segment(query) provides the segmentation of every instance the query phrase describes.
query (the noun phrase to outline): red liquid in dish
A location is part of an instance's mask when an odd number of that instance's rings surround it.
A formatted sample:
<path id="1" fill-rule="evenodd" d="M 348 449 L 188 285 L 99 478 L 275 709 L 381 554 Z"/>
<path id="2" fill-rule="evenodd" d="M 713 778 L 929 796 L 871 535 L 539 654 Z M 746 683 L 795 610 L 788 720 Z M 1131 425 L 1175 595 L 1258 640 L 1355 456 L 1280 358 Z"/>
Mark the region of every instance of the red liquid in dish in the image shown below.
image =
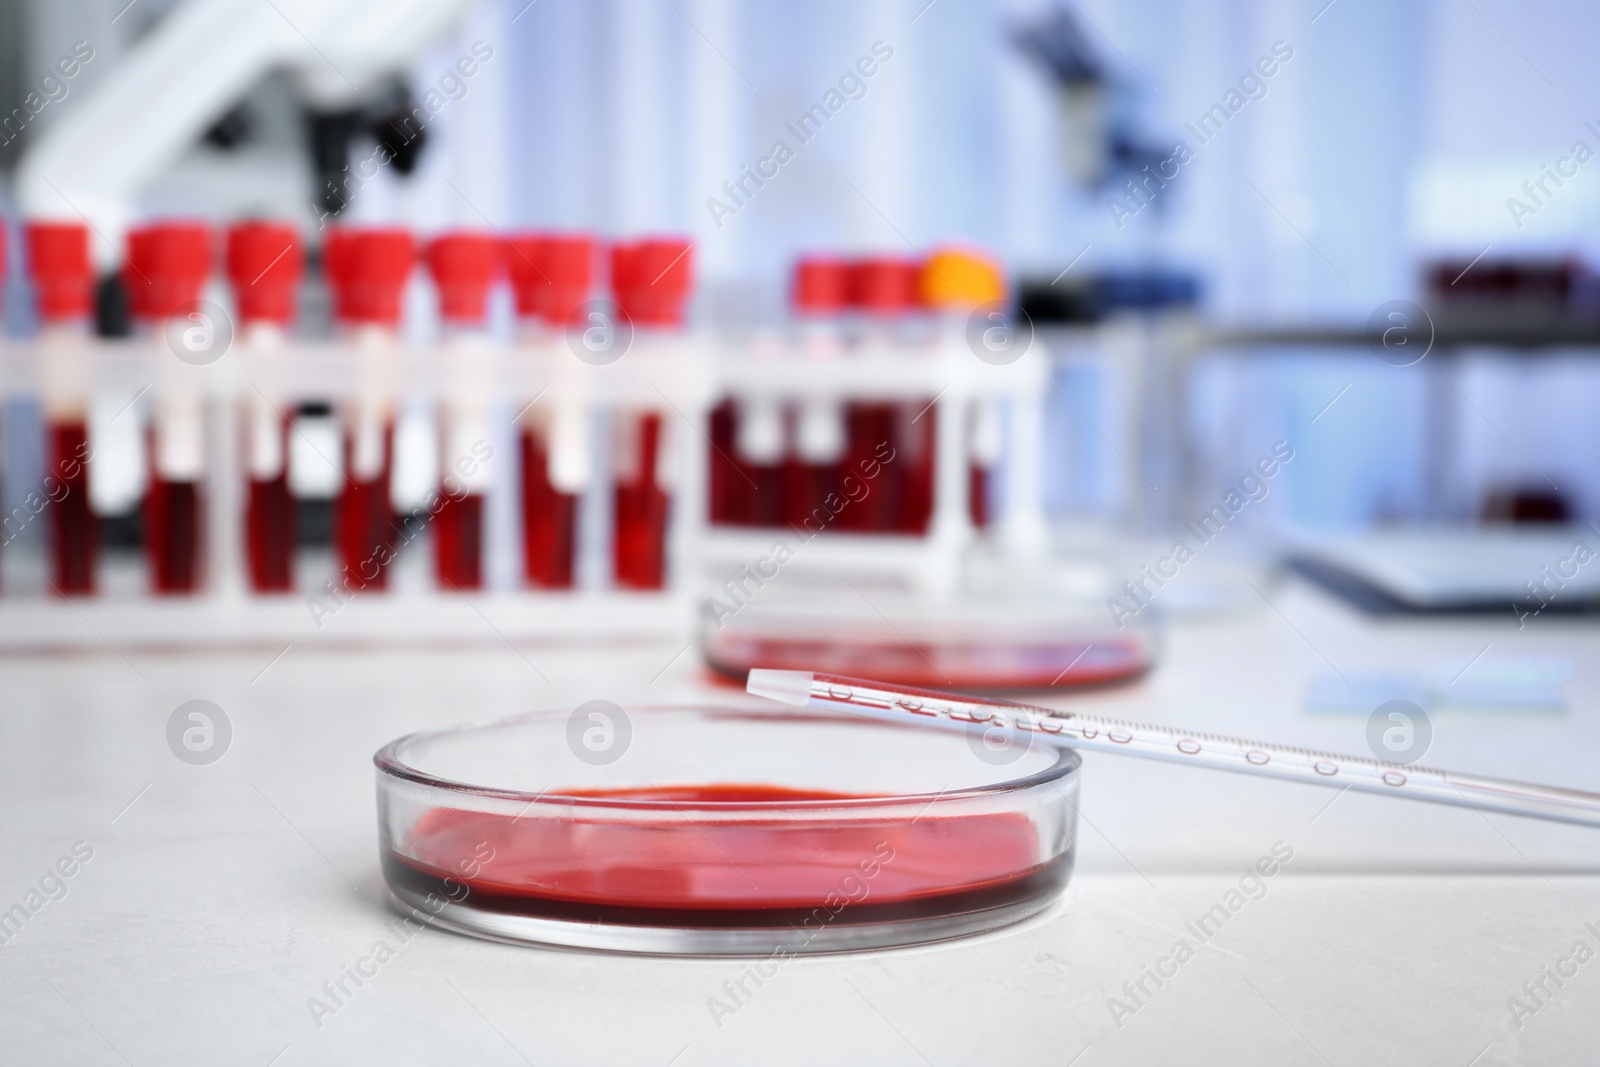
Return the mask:
<path id="1" fill-rule="evenodd" d="M 751 668 L 810 670 L 933 689 L 1022 689 L 1103 685 L 1135 679 L 1150 668 L 1153 654 L 1146 643 L 1125 638 L 1086 640 L 1017 640 L 933 642 L 850 634 L 843 630 L 832 636 L 780 638 L 755 635 L 722 635 L 706 643 L 706 662 L 712 669 L 742 680 Z"/>
<path id="2" fill-rule="evenodd" d="M 571 588 L 574 583 L 574 561 L 576 546 L 577 496 L 557 490 L 549 480 L 547 451 L 541 438 L 534 432 L 524 431 L 522 439 L 523 527 L 525 566 L 528 584 L 543 588 Z"/>
<path id="3" fill-rule="evenodd" d="M 441 488 L 441 505 L 435 517 L 437 574 L 441 585 L 448 588 L 481 589 L 483 585 L 482 555 L 483 533 L 483 497 L 475 494 L 452 498 Z"/>
<path id="4" fill-rule="evenodd" d="M 433 892 L 474 909 L 573 921 L 666 926 L 738 927 L 799 924 L 822 908 L 828 925 L 880 922 L 982 910 L 1058 892 L 1071 872 L 1072 852 L 1041 862 L 1041 844 L 1029 819 L 1017 813 L 852 819 L 846 807 L 815 818 L 816 809 L 768 809 L 767 804 L 880 798 L 763 785 L 715 784 L 633 789 L 567 791 L 566 795 L 620 801 L 623 811 L 575 803 L 564 818 L 543 812 L 531 819 L 446 808 L 431 809 L 414 827 L 402 854 L 386 852 L 381 859 L 392 885 L 423 895 Z M 627 801 L 651 802 L 636 821 L 627 818 Z M 732 821 L 721 814 L 736 805 L 751 805 Z M 660 818 L 662 801 L 675 805 L 668 819 Z"/>
<path id="5" fill-rule="evenodd" d="M 99 522 L 90 505 L 86 423 L 79 421 L 51 424 L 49 431 L 49 471 L 63 485 L 64 495 L 52 502 L 50 510 L 50 547 L 52 582 L 62 595 L 94 592 L 99 536 Z"/>

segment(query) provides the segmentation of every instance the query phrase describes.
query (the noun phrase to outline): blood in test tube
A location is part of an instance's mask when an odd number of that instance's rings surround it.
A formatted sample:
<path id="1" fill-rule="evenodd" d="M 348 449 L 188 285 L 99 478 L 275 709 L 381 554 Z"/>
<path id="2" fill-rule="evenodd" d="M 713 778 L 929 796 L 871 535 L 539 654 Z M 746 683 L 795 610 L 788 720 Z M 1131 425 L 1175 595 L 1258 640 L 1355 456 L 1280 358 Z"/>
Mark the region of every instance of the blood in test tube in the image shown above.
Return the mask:
<path id="1" fill-rule="evenodd" d="M 746 482 L 747 473 L 736 457 L 735 440 L 738 416 L 737 407 L 732 397 L 721 400 L 711 411 L 709 417 L 709 438 L 712 446 L 708 462 L 708 513 L 711 523 L 721 525 L 744 525 L 748 522 L 750 485 Z"/>
<path id="2" fill-rule="evenodd" d="M 145 500 L 143 537 L 153 591 L 163 595 L 197 591 L 201 576 L 203 501 L 200 485 L 203 469 L 204 443 L 203 409 L 199 395 L 176 390 L 157 396 L 150 454 L 151 476 Z M 162 329 L 169 318 L 192 313 L 212 267 L 212 233 L 206 225 L 187 221 L 154 224 L 129 233 L 129 258 L 124 273 L 133 316 L 147 334 Z"/>
<path id="3" fill-rule="evenodd" d="M 993 520 L 991 501 L 994 473 L 1000 464 L 1003 449 L 1001 417 L 997 401 L 989 396 L 974 400 L 969 428 L 968 499 L 969 514 L 974 527 L 980 530 L 988 528 Z"/>
<path id="4" fill-rule="evenodd" d="M 844 405 L 832 398 L 803 398 L 794 413 L 794 447 L 790 450 L 784 474 L 784 521 L 797 527 L 815 516 L 816 508 L 824 508 L 828 494 L 839 494 L 841 470 L 847 443 Z M 793 282 L 792 301 L 802 358 L 828 363 L 843 358 L 847 339 L 845 317 L 851 307 L 851 265 L 842 259 L 809 256 L 797 262 Z"/>
<path id="5" fill-rule="evenodd" d="M 741 518 L 744 524 L 752 526 L 775 526 L 781 523 L 784 512 L 783 486 L 786 428 L 783 407 L 774 397 L 751 397 L 735 403 L 732 457 L 741 469 L 738 484 L 743 486 L 745 504 Z"/>
<path id="6" fill-rule="evenodd" d="M 335 504 L 335 548 L 341 576 L 354 589 L 385 589 L 395 549 L 395 523 L 390 497 L 393 438 L 393 414 L 378 397 L 359 396 L 347 412 L 344 440 L 345 482 Z M 337 228 L 329 234 L 324 251 L 325 270 L 334 298 L 334 315 L 345 335 L 367 349 L 396 349 L 402 313 L 402 295 L 417 254 L 411 233 L 397 228 Z"/>
<path id="7" fill-rule="evenodd" d="M 970 343 L 967 337 L 974 314 L 983 311 L 998 325 L 1002 318 L 995 311 L 1007 294 L 1001 266 L 983 252 L 957 247 L 948 247 L 934 251 L 923 263 L 920 272 L 920 297 L 933 314 L 942 345 L 958 348 Z M 986 529 L 994 519 L 992 502 L 995 474 L 1003 458 L 1005 429 L 999 399 L 982 395 L 971 401 L 967 411 L 968 513 L 974 528 Z M 908 500 L 906 512 L 918 515 L 923 501 Z M 926 502 L 931 517 L 931 498 Z"/>
<path id="8" fill-rule="evenodd" d="M 868 494 L 840 514 L 844 528 L 865 532 L 918 532 L 926 526 L 925 510 L 931 510 L 933 465 L 931 434 L 934 411 L 922 403 L 864 402 L 849 405 L 846 468 L 857 473 L 890 454 L 894 458 L 883 465 Z M 916 262 L 889 256 L 860 260 L 852 270 L 852 303 L 861 315 L 864 347 L 898 352 L 907 345 L 907 326 L 919 303 L 919 267 Z"/>
<path id="9" fill-rule="evenodd" d="M 665 586 L 665 552 L 670 500 L 665 488 L 666 429 L 661 410 L 617 411 L 614 504 L 614 576 L 619 587 L 650 590 Z M 635 347 L 645 350 L 658 345 L 669 345 L 682 327 L 692 275 L 691 245 L 685 240 L 653 239 L 612 248 L 612 285 L 621 311 L 632 323 Z"/>
<path id="10" fill-rule="evenodd" d="M 436 576 L 443 587 L 480 590 L 483 586 L 485 468 L 474 451 L 480 434 L 488 433 L 483 411 L 487 396 L 455 396 L 444 404 L 442 435 L 440 505 L 434 519 Z M 491 235 L 458 231 L 441 236 L 428 245 L 426 259 L 440 297 L 440 311 L 448 347 L 456 342 L 471 345 L 473 338 L 486 335 L 489 290 L 499 270 L 501 246 Z"/>
<path id="11" fill-rule="evenodd" d="M 289 484 L 289 422 L 279 399 L 267 396 L 258 389 L 252 391 L 245 410 L 245 467 L 247 478 L 245 513 L 245 545 L 250 588 L 257 592 L 287 592 L 293 587 L 293 566 L 298 537 L 298 508 Z M 284 331 L 294 320 L 297 289 L 303 273 L 303 253 L 298 233 L 292 225 L 252 220 L 232 227 L 227 237 L 226 268 L 235 296 L 242 346 L 267 354 L 282 345 Z"/>
<path id="12" fill-rule="evenodd" d="M 712 520 L 730 525 L 751 526 L 777 526 L 783 518 L 783 458 L 784 418 L 782 408 L 768 397 L 741 402 L 730 397 L 723 400 L 710 413 L 710 436 L 713 446 L 710 491 L 717 510 Z"/>
<path id="13" fill-rule="evenodd" d="M 47 432 L 46 473 L 61 489 L 52 494 L 48 520 L 51 584 L 62 595 L 93 593 L 95 589 L 100 532 L 99 521 L 90 504 L 88 466 L 91 456 L 87 425 L 88 396 L 74 387 L 88 385 L 82 380 L 66 382 L 61 390 L 47 388 L 45 399 Z M 73 359 L 80 353 L 73 351 L 87 339 L 94 278 L 87 227 L 81 223 L 32 221 L 25 227 L 25 241 L 41 324 L 41 349 L 46 360 Z M 48 382 L 53 368 L 44 370 Z"/>
<path id="14" fill-rule="evenodd" d="M 538 588 L 561 589 L 574 587 L 579 491 L 584 478 L 557 469 L 563 460 L 578 460 L 570 466 L 588 468 L 587 409 L 580 403 L 570 410 L 561 406 L 570 400 L 559 395 L 529 412 L 520 431 L 524 568 L 528 584 Z M 573 322 L 594 287 L 595 242 L 588 236 L 531 234 L 513 237 L 506 257 L 519 318 L 557 359 L 573 358 L 563 337 L 568 328 L 583 328 Z M 561 447 L 577 450 L 576 457 L 557 457 Z"/>

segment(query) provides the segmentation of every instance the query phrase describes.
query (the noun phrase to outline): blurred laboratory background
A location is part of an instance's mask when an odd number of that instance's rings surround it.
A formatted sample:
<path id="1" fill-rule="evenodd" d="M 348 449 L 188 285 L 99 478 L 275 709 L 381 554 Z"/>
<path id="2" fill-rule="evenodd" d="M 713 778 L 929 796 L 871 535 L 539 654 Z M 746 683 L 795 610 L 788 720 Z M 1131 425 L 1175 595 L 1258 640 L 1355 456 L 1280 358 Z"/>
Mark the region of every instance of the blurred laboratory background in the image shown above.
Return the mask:
<path id="1" fill-rule="evenodd" d="M 1594 408 L 1600 401 L 1600 274 L 1593 265 L 1600 200 L 1586 165 L 1600 145 L 1584 77 L 1594 13 L 1580 4 L 1305 3 L 894 0 L 773 5 L 711 0 L 272 3 L 6 0 L 0 77 L 6 229 L 3 600 L 57 611 L 63 629 L 20 615 L 13 641 L 60 640 L 77 623 L 48 602 L 57 594 L 135 604 L 150 593 L 201 598 L 240 640 L 316 623 L 352 589 L 387 586 L 388 559 L 355 578 L 373 548 L 395 556 L 397 596 L 465 589 L 524 595 L 535 621 L 545 592 L 662 591 L 722 624 L 755 597 L 739 566 L 793 567 L 800 585 L 861 579 L 916 599 L 1036 585 L 1093 608 L 1094 627 L 1246 601 L 1285 564 L 1372 610 L 1580 610 L 1593 600 L 1588 573 L 1547 580 L 1539 567 L 1600 516 Z M 842 482 L 881 446 L 889 461 L 858 504 Z M 451 493 L 451 466 L 477 442 L 489 459 Z M 262 606 L 251 598 L 326 588 L 331 600 Z"/>

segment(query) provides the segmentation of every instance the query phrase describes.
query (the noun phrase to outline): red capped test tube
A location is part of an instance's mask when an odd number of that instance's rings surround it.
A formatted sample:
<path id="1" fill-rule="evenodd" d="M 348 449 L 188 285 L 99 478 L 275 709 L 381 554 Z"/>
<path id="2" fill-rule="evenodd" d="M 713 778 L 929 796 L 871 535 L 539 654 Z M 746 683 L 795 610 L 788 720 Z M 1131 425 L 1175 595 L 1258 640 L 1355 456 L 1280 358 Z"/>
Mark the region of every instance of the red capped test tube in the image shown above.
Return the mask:
<path id="1" fill-rule="evenodd" d="M 488 295 L 499 269 L 502 246 L 489 234 L 453 231 L 430 242 L 425 255 L 439 295 L 447 358 L 458 357 L 463 365 L 452 369 L 453 383 L 441 412 L 440 503 L 434 520 L 436 577 L 442 585 L 459 589 L 482 589 L 484 582 L 484 501 L 490 482 L 487 406 L 487 383 L 481 378 L 482 360 L 486 355 Z"/>
<path id="2" fill-rule="evenodd" d="M 150 465 L 151 475 L 143 510 L 143 538 L 152 587 L 159 594 L 192 593 L 200 587 L 204 497 L 200 489 L 204 471 L 204 406 L 198 393 L 174 387 L 157 394 L 151 434 Z M 181 315 L 192 316 L 212 267 L 212 233 L 205 224 L 193 222 L 165 222 L 137 229 L 128 235 L 129 256 L 122 276 L 130 296 L 130 312 L 148 336 L 161 329 L 168 320 Z"/>
<path id="3" fill-rule="evenodd" d="M 845 406 L 836 398 L 810 397 L 802 399 L 795 414 L 794 444 L 785 472 L 785 521 L 792 526 L 813 529 L 822 521 L 816 510 L 821 507 L 823 517 L 832 515 L 825 503 L 829 494 L 839 493 L 841 470 L 847 444 Z M 794 273 L 792 299 L 799 347 L 803 358 L 825 363 L 841 359 L 846 353 L 848 336 L 846 318 L 850 308 L 852 276 L 849 262 L 831 257 L 806 257 L 797 262 Z"/>
<path id="4" fill-rule="evenodd" d="M 382 383 L 384 366 L 368 366 L 371 373 L 363 394 L 347 406 L 344 419 L 344 484 L 335 504 L 335 556 L 343 577 L 352 589 L 384 589 L 395 550 L 395 524 L 390 495 L 393 443 L 393 409 Z M 341 227 L 331 231 L 324 248 L 325 274 L 333 292 L 335 317 L 344 335 L 365 354 L 384 362 L 397 353 L 404 291 L 417 255 L 412 234 L 402 229 Z"/>
<path id="5" fill-rule="evenodd" d="M 94 277 L 87 226 L 76 222 L 30 221 L 24 232 L 29 267 L 35 285 L 46 386 L 44 400 L 47 435 L 47 491 L 59 484 L 61 496 L 51 493 L 48 548 L 52 586 L 62 596 L 95 592 L 99 542 L 99 521 L 91 506 L 89 482 L 88 385 L 81 356 L 88 341 Z"/>
<path id="6" fill-rule="evenodd" d="M 662 410 L 617 411 L 614 456 L 614 574 L 617 586 L 648 591 L 665 587 L 666 551 L 672 469 Z M 613 247 L 611 261 L 613 291 L 621 311 L 632 324 L 634 348 L 647 359 L 651 349 L 675 346 L 683 329 L 687 299 L 692 282 L 692 244 L 682 239 L 650 239 Z"/>
<path id="7" fill-rule="evenodd" d="M 248 485 L 245 509 L 245 544 L 250 587 L 257 592 L 286 592 L 293 588 L 293 567 L 298 538 L 298 509 L 289 485 L 288 453 L 290 426 L 278 399 L 264 394 L 257 388 L 249 397 L 245 412 L 245 463 Z M 296 293 L 303 274 L 304 260 L 299 234 L 291 225 L 264 221 L 250 221 L 233 226 L 227 236 L 226 269 L 234 290 L 243 347 L 268 354 L 280 350 L 295 316 Z"/>
<path id="8" fill-rule="evenodd" d="M 529 586 L 559 590 L 574 587 L 579 498 L 593 474 L 588 409 L 580 393 L 556 388 L 550 399 L 530 406 L 524 413 L 520 435 L 524 569 Z M 576 358 L 566 349 L 565 334 L 569 328 L 584 328 L 574 320 L 594 289 L 596 242 L 586 235 L 527 234 L 513 237 L 506 257 L 525 340 L 558 362 Z M 576 375 L 561 380 L 569 384 L 579 381 Z"/>
<path id="9" fill-rule="evenodd" d="M 861 479 L 864 471 L 881 468 L 864 498 L 847 506 L 840 516 L 841 527 L 862 532 L 924 532 L 932 509 L 934 413 L 931 408 L 918 413 L 916 406 L 892 402 L 853 403 L 848 409 L 845 475 Z M 920 308 L 920 267 L 915 261 L 894 257 L 877 257 L 857 261 L 852 271 L 852 303 L 862 318 L 862 346 L 903 354 L 910 343 L 912 318 Z"/>

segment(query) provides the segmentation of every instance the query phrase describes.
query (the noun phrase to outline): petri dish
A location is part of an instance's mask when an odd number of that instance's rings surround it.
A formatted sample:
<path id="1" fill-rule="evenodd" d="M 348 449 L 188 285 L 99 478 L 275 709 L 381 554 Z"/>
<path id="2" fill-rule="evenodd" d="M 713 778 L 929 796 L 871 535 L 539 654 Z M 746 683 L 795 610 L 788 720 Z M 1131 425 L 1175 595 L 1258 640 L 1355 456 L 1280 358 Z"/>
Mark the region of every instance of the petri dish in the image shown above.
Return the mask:
<path id="1" fill-rule="evenodd" d="M 742 681 L 751 668 L 814 670 L 932 689 L 1005 690 L 1096 687 L 1134 681 L 1151 669 L 1157 654 L 1157 629 L 1145 619 L 1119 629 L 1108 621 L 1105 608 L 970 596 L 946 603 L 876 595 L 870 602 L 849 588 L 840 595 L 753 599 L 731 614 L 716 600 L 708 601 L 701 614 L 700 645 L 706 664 L 716 672 Z"/>
<path id="2" fill-rule="evenodd" d="M 636 708 L 591 704 L 400 738 L 376 753 L 380 859 L 388 887 L 408 916 L 449 929 L 499 940 L 651 954 L 778 956 L 924 943 L 993 929 L 1041 911 L 1062 893 L 1070 878 L 1075 849 L 1079 757 L 1074 752 L 1020 739 L 996 748 L 984 739 L 858 718 L 755 708 L 695 706 Z"/>

